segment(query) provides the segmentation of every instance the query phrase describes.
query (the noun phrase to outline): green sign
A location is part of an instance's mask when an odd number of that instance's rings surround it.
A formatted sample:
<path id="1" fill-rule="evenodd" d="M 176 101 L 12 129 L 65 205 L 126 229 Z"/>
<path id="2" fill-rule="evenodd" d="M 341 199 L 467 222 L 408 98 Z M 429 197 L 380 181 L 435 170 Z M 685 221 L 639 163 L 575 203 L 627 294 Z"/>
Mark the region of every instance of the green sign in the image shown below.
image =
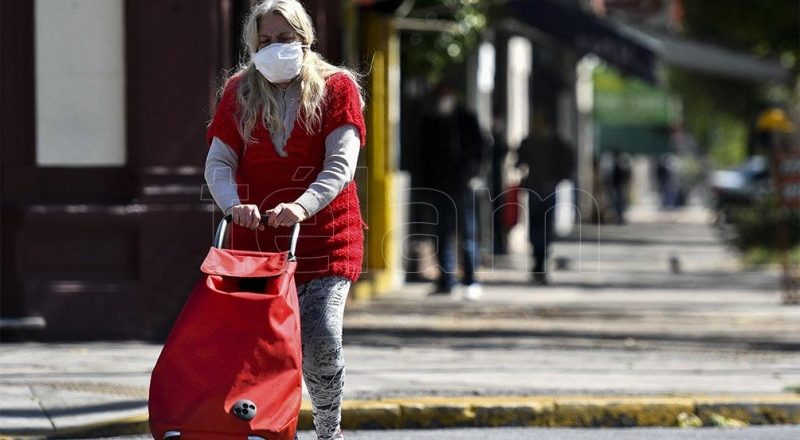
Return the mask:
<path id="1" fill-rule="evenodd" d="M 670 152 L 669 135 L 666 127 L 637 125 L 633 124 L 628 125 L 622 124 L 595 124 L 595 130 L 599 152 L 611 151 L 626 152 L 632 154 L 658 154 Z"/>
<path id="2" fill-rule="evenodd" d="M 663 89 L 654 87 L 640 80 L 621 76 L 616 71 L 609 67 L 597 67 L 594 72 L 594 113 L 595 121 L 601 123 L 632 125 L 669 125 L 676 120 L 677 113 L 671 104 L 668 93 Z"/>

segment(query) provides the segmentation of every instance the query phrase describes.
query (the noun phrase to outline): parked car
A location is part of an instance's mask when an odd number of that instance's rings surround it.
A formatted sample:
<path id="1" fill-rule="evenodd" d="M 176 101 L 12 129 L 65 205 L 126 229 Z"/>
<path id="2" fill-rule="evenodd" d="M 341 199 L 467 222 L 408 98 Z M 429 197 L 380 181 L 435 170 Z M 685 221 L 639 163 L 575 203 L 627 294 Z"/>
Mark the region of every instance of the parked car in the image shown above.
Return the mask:
<path id="1" fill-rule="evenodd" d="M 716 223 L 721 224 L 728 223 L 733 207 L 751 205 L 769 192 L 770 181 L 769 176 L 769 160 L 763 156 L 751 156 L 742 165 L 734 169 L 713 171 L 709 177 L 709 185 L 714 197 L 714 208 L 717 214 Z"/>

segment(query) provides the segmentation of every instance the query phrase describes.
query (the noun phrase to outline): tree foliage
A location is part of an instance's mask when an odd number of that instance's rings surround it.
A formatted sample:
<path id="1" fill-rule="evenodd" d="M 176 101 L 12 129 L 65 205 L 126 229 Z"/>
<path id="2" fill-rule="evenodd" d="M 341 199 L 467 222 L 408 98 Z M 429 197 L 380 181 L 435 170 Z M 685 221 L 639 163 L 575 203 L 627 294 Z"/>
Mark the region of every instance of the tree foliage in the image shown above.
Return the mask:
<path id="1" fill-rule="evenodd" d="M 685 0 L 685 27 L 688 34 L 701 39 L 748 51 L 756 55 L 780 60 L 796 74 L 800 68 L 798 61 L 800 54 L 800 3 L 796 0 L 740 0 L 730 1 L 708 0 Z"/>
<path id="2" fill-rule="evenodd" d="M 487 3 L 476 0 L 417 0 L 408 17 L 443 23 L 440 31 L 407 31 L 403 33 L 403 46 L 404 67 L 409 74 L 425 78 L 430 84 L 439 81 L 446 71 L 464 61 L 479 42 L 487 23 Z"/>
<path id="3" fill-rule="evenodd" d="M 684 0 L 685 12 L 684 29 L 686 36 L 762 57 L 780 61 L 782 65 L 791 71 L 796 85 L 800 67 L 800 4 L 797 0 L 742 0 L 730 1 L 708 0 Z M 721 129 L 732 127 L 747 130 L 760 110 L 766 105 L 787 104 L 792 95 L 791 88 L 785 85 L 769 86 L 704 75 L 680 69 L 670 69 L 670 87 L 683 98 L 687 126 L 697 139 L 698 144 L 719 156 L 718 165 L 731 165 L 723 158 L 742 157 L 747 147 L 747 137 L 738 137 L 736 142 L 731 142 L 730 137 L 718 136 Z"/>

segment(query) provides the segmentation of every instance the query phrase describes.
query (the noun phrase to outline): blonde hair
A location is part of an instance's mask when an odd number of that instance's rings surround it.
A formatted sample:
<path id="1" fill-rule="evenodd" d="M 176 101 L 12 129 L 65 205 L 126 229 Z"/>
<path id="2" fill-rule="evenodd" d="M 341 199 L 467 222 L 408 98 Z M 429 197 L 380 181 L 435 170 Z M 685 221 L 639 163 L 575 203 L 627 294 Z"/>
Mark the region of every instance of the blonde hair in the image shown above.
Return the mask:
<path id="1" fill-rule="evenodd" d="M 250 57 L 258 51 L 259 41 L 259 21 L 262 17 L 272 14 L 278 14 L 284 17 L 299 37 L 302 44 L 310 47 L 316 38 L 311 19 L 299 1 L 295 0 L 266 0 L 258 3 L 252 8 L 244 24 L 241 37 L 246 55 L 234 75 L 242 75 L 236 95 L 240 110 L 237 122 L 237 127 L 243 139 L 249 143 L 254 141 L 252 134 L 260 111 L 262 124 L 273 133 L 282 129 L 283 122 L 278 113 L 277 97 L 280 89 L 265 79 L 256 69 Z M 359 75 L 348 69 L 330 64 L 320 55 L 309 48 L 305 48 L 303 63 L 299 76 L 301 92 L 298 112 L 302 112 L 303 120 L 298 119 L 310 133 L 320 128 L 322 116 L 321 111 L 324 100 L 326 78 L 336 73 L 344 73 L 353 80 L 361 95 L 361 90 L 358 80 Z M 361 103 L 363 107 L 363 97 Z"/>

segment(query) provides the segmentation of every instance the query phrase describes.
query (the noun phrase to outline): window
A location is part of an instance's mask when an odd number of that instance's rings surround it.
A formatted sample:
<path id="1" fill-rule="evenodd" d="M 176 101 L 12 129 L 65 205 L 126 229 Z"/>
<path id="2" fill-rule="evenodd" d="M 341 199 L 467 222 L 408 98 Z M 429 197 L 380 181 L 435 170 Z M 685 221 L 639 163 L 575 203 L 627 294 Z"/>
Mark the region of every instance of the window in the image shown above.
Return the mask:
<path id="1" fill-rule="evenodd" d="M 125 86 L 124 5 L 122 0 L 35 0 L 36 133 L 37 137 L 36 159 L 38 166 L 117 166 L 125 164 Z"/>

